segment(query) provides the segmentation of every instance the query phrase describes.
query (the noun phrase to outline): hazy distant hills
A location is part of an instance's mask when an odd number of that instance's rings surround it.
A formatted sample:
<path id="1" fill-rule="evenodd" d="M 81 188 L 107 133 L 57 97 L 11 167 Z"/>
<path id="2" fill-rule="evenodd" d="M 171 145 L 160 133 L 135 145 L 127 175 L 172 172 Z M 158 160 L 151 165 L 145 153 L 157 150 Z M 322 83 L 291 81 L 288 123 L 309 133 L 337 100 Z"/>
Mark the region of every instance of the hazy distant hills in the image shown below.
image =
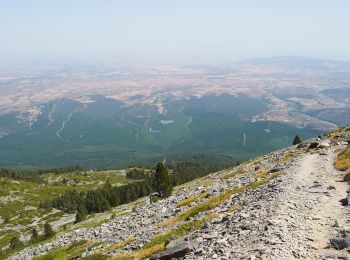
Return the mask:
<path id="1" fill-rule="evenodd" d="M 166 114 L 159 114 L 155 106 L 138 104 L 128 107 L 123 107 L 123 102 L 98 96 L 91 99 L 95 102 L 83 104 L 77 101 L 66 99 L 45 104 L 40 107 L 41 113 L 29 129 L 23 122 L 18 121 L 20 114 L 14 113 L 0 118 L 0 125 L 11 130 L 8 134 L 0 139 L 0 154 L 2 166 L 45 166 L 79 164 L 89 167 L 123 166 L 138 163 L 147 164 L 156 160 L 170 159 L 175 157 L 183 159 L 193 153 L 219 156 L 223 154 L 230 156 L 230 163 L 244 160 L 289 145 L 295 134 L 300 134 L 304 139 L 321 133 L 321 131 L 312 129 L 301 129 L 285 124 L 274 122 L 251 122 L 250 118 L 268 109 L 264 102 L 244 96 L 216 95 L 210 95 L 199 98 L 192 98 L 185 100 L 169 100 L 165 102 Z"/>
<path id="2" fill-rule="evenodd" d="M 158 160 L 180 160 L 188 158 L 192 160 L 204 160 L 210 158 L 221 163 L 241 161 L 289 145 L 295 134 L 308 138 L 350 123 L 350 65 L 346 62 L 297 57 L 276 57 L 229 64 L 114 64 L 79 64 L 67 66 L 52 66 L 34 65 L 24 72 L 22 68 L 0 71 L 0 166 L 23 167 L 40 167 L 79 164 L 90 168 L 123 166 L 134 164 L 151 164 Z"/>

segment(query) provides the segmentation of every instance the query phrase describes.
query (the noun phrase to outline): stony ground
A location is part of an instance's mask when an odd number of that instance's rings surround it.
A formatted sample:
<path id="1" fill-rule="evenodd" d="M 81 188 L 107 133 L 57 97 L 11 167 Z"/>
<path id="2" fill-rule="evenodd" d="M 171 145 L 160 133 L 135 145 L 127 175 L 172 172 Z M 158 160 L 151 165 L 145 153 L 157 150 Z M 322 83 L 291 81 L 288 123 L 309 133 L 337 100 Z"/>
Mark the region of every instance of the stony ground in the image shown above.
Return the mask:
<path id="1" fill-rule="evenodd" d="M 343 174 L 335 170 L 333 166 L 334 158 L 334 149 L 330 149 L 325 155 L 305 153 L 300 156 L 285 170 L 286 174 L 268 185 L 269 189 L 265 187 L 243 195 L 236 202 L 246 206 L 223 222 L 210 225 L 205 229 L 190 236 L 189 240 L 193 240 L 195 250 L 185 258 L 196 259 L 200 257 L 215 259 L 313 259 L 330 259 L 338 257 L 350 257 L 348 251 L 340 252 L 329 247 L 330 238 L 340 237 L 341 229 L 350 229 L 350 208 L 342 206 L 340 201 L 345 198 L 348 185 L 344 182 L 340 182 Z"/>
<path id="2" fill-rule="evenodd" d="M 346 146 L 336 144 L 340 140 L 349 140 L 349 133 L 332 138 L 332 145 L 320 149 L 290 148 L 266 155 L 234 168 L 219 172 L 176 188 L 171 198 L 150 204 L 148 198 L 142 199 L 133 206 L 127 205 L 122 206 L 123 210 L 130 213 L 116 217 L 100 226 L 93 228 L 83 228 L 57 236 L 53 241 L 35 247 L 24 249 L 10 259 L 30 259 L 37 255 L 44 254 L 53 249 L 84 240 L 90 241 L 97 246 L 87 246 L 81 256 L 97 253 L 109 256 L 132 255 L 144 249 L 154 237 L 179 229 L 186 223 L 192 224 L 208 218 L 198 230 L 189 229 L 179 237 L 175 236 L 170 237 L 171 242 L 165 249 L 185 243 L 187 253 L 184 258 L 191 259 L 350 259 L 349 249 L 337 250 L 330 246 L 330 238 L 350 238 L 350 206 L 343 206 L 342 201 L 346 197 L 347 183 L 341 181 L 344 173 L 336 170 L 334 164 L 335 155 Z M 204 204 L 238 187 L 244 188 L 232 194 L 213 207 L 203 209 Z M 187 219 L 181 219 L 182 214 L 192 211 L 201 207 L 197 214 Z M 178 206 L 185 198 L 194 199 L 187 205 Z M 308 141 L 305 146 L 316 140 Z M 208 196 L 199 196 L 205 192 Z M 160 255 L 152 257 L 158 259 Z"/>

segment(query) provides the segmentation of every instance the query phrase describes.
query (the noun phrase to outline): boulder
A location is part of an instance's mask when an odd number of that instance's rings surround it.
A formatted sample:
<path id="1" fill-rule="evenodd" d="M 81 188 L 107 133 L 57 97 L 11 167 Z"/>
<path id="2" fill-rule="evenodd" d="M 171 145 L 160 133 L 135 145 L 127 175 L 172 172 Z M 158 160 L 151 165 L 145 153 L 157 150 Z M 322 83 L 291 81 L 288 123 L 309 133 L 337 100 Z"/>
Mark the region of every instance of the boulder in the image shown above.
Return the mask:
<path id="1" fill-rule="evenodd" d="M 348 145 L 348 142 L 346 141 L 340 141 L 339 140 L 338 145 Z"/>
<path id="2" fill-rule="evenodd" d="M 350 239 L 344 239 L 341 238 L 337 239 L 331 239 L 330 242 L 331 246 L 338 250 L 341 250 L 346 248 L 350 248 Z"/>
<path id="3" fill-rule="evenodd" d="M 322 148 L 329 147 L 331 143 L 331 140 L 325 140 L 323 141 L 318 144 L 318 148 Z"/>
<path id="4" fill-rule="evenodd" d="M 314 149 L 318 148 L 319 143 L 315 142 L 311 142 L 313 143 L 310 143 L 308 148 L 310 149 Z"/>
<path id="5" fill-rule="evenodd" d="M 163 260 L 171 260 L 169 259 L 179 258 L 183 257 L 191 251 L 192 251 L 193 247 L 191 243 L 187 241 L 183 241 L 172 247 L 168 248 L 164 251 L 151 257 L 150 256 L 150 260 L 158 260 L 156 259 Z"/>

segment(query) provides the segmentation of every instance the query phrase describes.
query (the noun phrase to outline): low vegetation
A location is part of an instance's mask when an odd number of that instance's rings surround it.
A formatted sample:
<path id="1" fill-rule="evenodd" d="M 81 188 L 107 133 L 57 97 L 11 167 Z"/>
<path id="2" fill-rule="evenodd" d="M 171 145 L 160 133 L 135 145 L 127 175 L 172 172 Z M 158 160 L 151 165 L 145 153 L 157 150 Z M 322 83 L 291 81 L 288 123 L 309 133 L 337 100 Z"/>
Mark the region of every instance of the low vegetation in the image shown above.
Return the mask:
<path id="1" fill-rule="evenodd" d="M 238 170 L 236 171 L 235 171 L 231 173 L 225 175 L 220 178 L 221 179 L 227 179 L 237 176 L 235 175 L 243 174 L 246 172 L 242 170 Z"/>
<path id="2" fill-rule="evenodd" d="M 47 254 L 35 257 L 34 260 L 53 260 L 72 259 L 76 259 L 80 257 L 81 257 L 82 253 L 85 252 L 85 247 L 92 243 L 90 242 L 92 241 L 83 240 L 78 242 L 72 244 L 72 245 L 65 247 L 56 248 L 52 250 L 48 253 Z"/>
<path id="3" fill-rule="evenodd" d="M 268 175 L 269 171 L 261 171 L 257 173 L 254 175 L 254 178 L 258 178 L 256 179 L 260 178 L 264 178 Z"/>
<path id="4" fill-rule="evenodd" d="M 202 193 L 201 193 L 197 195 L 190 197 L 180 201 L 176 204 L 176 207 L 179 207 L 186 206 L 192 203 L 193 202 L 197 201 L 203 198 L 205 198 L 209 196 L 209 193 L 208 192 L 204 192 Z"/>
<path id="5" fill-rule="evenodd" d="M 339 154 L 336 159 L 335 163 L 335 167 L 339 170 L 344 171 L 350 169 L 350 146 L 349 146 Z"/>
<path id="6" fill-rule="evenodd" d="M 214 197 L 210 198 L 205 201 L 186 210 L 178 214 L 173 217 L 167 219 L 156 225 L 162 227 L 171 225 L 176 222 L 188 220 L 192 217 L 196 216 L 198 213 L 207 211 L 215 208 L 221 204 L 235 194 L 240 193 L 248 189 L 260 187 L 258 186 L 268 183 L 272 179 L 276 177 L 281 175 L 281 173 L 276 173 L 262 180 L 250 183 L 244 186 L 232 188 Z"/>
<path id="7" fill-rule="evenodd" d="M 164 250 L 167 243 L 172 240 L 185 236 L 190 233 L 202 228 L 206 222 L 212 219 L 219 217 L 219 214 L 213 213 L 208 216 L 203 217 L 199 219 L 190 221 L 179 226 L 179 227 L 167 230 L 164 233 L 158 234 L 151 238 L 152 239 L 139 250 L 135 252 L 135 254 L 128 256 L 135 260 L 144 259 L 156 253 L 160 252 Z"/>
<path id="8" fill-rule="evenodd" d="M 60 174 L 65 173 L 77 172 L 81 172 L 84 170 L 81 166 L 77 165 L 73 165 L 73 166 L 62 167 L 58 168 L 54 168 L 35 170 L 29 171 L 31 170 L 23 170 L 11 169 L 1 168 L 0 171 L 0 177 L 6 177 L 15 180 L 20 180 L 33 182 L 38 183 L 44 183 L 45 181 L 41 177 L 43 174 L 50 173 Z"/>
<path id="9" fill-rule="evenodd" d="M 280 162 L 283 163 L 285 163 L 296 157 L 296 154 L 292 153 L 289 153 L 287 154 L 282 158 Z"/>
<path id="10" fill-rule="evenodd" d="M 297 135 L 296 135 L 293 140 L 293 143 L 291 144 L 295 145 L 300 144 L 302 142 L 301 138 Z"/>
<path id="11" fill-rule="evenodd" d="M 105 254 L 112 250 L 123 249 L 125 246 L 135 240 L 134 239 L 133 237 L 132 237 L 130 237 L 125 240 L 119 242 L 111 245 L 105 248 L 98 253 L 101 254 Z"/>

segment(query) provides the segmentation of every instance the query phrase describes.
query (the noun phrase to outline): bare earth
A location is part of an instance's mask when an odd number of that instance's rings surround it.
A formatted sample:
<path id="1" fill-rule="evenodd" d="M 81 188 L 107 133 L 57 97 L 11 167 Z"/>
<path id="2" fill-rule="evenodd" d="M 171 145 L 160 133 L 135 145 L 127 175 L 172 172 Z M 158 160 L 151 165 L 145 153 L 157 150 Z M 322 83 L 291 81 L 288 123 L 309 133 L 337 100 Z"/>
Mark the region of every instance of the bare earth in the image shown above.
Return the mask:
<path id="1" fill-rule="evenodd" d="M 339 237 L 339 229 L 350 224 L 350 208 L 341 205 L 341 200 L 345 198 L 346 190 L 348 187 L 347 183 L 340 181 L 343 174 L 335 169 L 333 165 L 335 155 L 334 150 L 327 151 L 328 155 L 312 154 L 307 153 L 299 158 L 293 167 L 287 170 L 288 185 L 282 196 L 280 196 L 275 205 L 278 205 L 271 215 L 271 222 L 278 224 L 287 234 L 285 238 L 281 237 L 283 244 L 283 249 L 269 259 L 291 259 L 295 258 L 310 259 L 320 259 L 335 254 L 339 256 L 348 255 L 345 251 L 339 254 L 335 249 L 328 248 L 330 238 Z M 305 241 L 305 248 L 300 248 L 300 241 Z"/>

